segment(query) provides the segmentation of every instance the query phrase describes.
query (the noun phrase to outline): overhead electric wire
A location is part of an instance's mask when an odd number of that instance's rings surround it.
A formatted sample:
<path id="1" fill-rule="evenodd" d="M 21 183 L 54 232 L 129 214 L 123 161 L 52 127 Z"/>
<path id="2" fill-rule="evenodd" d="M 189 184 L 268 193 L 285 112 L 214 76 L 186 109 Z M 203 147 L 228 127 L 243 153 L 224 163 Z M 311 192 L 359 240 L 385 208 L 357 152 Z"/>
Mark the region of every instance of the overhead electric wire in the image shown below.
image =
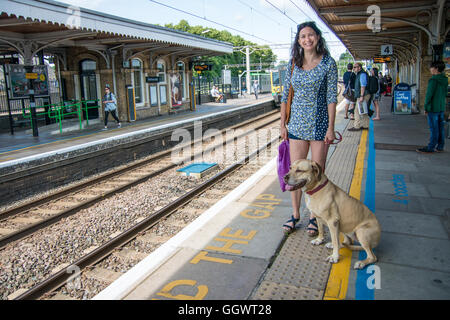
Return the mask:
<path id="1" fill-rule="evenodd" d="M 253 10 L 254 11 L 259 14 L 281 26 L 282 24 L 278 21 L 254 8 L 250 5 L 241 0 L 235 0 L 237 1 Z M 284 25 L 285 27 L 287 26 L 285 25 Z"/>
<path id="2" fill-rule="evenodd" d="M 284 15 L 292 21 L 297 25 L 298 23 L 291 18 L 284 12 L 276 6 L 269 1 L 268 0 L 264 0 L 268 3 L 273 7 L 278 10 L 278 11 Z"/>
<path id="3" fill-rule="evenodd" d="M 149 1 L 166 7 L 175 10 L 192 16 L 221 26 L 235 31 L 241 33 L 251 36 L 258 39 L 269 43 L 273 43 L 274 42 L 259 37 L 246 32 L 223 24 L 209 19 L 205 17 L 202 17 L 187 11 L 182 10 L 160 2 L 153 0 L 149 0 Z"/>
<path id="4" fill-rule="evenodd" d="M 291 0 L 289 0 L 294 6 L 308 18 L 312 21 L 314 21 L 314 19 L 313 19 L 295 3 Z"/>

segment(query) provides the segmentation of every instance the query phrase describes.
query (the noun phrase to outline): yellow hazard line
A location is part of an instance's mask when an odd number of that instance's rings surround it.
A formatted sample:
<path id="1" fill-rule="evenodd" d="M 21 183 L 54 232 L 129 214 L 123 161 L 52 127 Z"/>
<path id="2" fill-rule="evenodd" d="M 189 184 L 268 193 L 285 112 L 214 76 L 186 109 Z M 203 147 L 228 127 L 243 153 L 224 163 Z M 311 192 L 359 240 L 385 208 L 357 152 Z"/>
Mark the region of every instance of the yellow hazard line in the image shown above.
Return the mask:
<path id="1" fill-rule="evenodd" d="M 348 287 L 349 276 L 350 272 L 352 255 L 352 251 L 347 248 L 341 248 L 339 252 L 340 256 L 340 259 L 338 263 L 332 265 L 327 285 L 324 296 L 324 300 L 341 300 L 345 299 Z M 349 195 L 359 200 L 360 200 L 361 188 L 364 170 L 364 163 L 367 146 L 366 148 L 368 134 L 368 130 L 363 130 L 361 136 L 356 161 L 351 185 Z M 343 240 L 341 234 L 341 241 Z"/>

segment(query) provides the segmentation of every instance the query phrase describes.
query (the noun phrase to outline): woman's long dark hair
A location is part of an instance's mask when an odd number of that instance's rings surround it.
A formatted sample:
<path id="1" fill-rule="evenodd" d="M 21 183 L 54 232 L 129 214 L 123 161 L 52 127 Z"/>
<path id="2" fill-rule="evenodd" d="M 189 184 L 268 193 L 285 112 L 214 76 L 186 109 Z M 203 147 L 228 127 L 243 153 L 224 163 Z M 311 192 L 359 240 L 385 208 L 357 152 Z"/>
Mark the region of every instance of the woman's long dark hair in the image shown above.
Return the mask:
<path id="1" fill-rule="evenodd" d="M 320 38 L 317 45 L 316 50 L 319 55 L 329 55 L 329 53 L 325 40 L 322 36 L 322 32 L 320 30 L 313 21 L 309 21 L 298 25 L 298 28 L 292 48 L 291 55 L 293 60 L 298 67 L 301 68 L 303 64 L 304 57 L 304 53 L 302 48 L 298 42 L 300 32 L 303 28 L 308 27 L 312 28 Z"/>

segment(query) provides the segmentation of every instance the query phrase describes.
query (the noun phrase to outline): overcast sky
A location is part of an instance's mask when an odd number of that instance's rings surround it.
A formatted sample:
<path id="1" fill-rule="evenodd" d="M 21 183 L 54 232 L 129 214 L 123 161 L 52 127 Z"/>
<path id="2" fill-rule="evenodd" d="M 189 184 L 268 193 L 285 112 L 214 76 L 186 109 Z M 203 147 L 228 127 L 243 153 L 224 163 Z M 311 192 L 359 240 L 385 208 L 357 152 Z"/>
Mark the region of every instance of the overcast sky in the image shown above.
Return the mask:
<path id="1" fill-rule="evenodd" d="M 304 0 L 160 0 L 58 0 L 61 2 L 130 19 L 163 26 L 169 23 L 177 24 L 182 19 L 187 20 L 190 25 L 199 25 L 220 30 L 226 30 L 235 35 L 239 35 L 245 39 L 258 44 L 272 45 L 272 50 L 277 56 L 279 60 L 288 60 L 292 41 L 295 34 L 297 24 L 307 21 L 314 20 L 322 31 L 332 55 L 336 60 L 345 48 L 319 18 Z M 273 46 L 280 43 L 284 46 Z"/>

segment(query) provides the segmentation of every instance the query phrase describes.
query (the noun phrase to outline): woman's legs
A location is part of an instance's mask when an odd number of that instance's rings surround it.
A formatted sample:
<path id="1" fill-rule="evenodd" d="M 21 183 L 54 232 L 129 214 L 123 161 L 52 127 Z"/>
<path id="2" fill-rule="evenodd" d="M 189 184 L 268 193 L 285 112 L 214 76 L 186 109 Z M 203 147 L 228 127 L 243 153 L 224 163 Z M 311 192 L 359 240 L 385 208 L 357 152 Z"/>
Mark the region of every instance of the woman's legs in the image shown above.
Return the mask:
<path id="1" fill-rule="evenodd" d="M 289 140 L 290 150 L 290 157 L 291 163 L 297 160 L 302 159 L 306 159 L 309 151 L 309 146 L 311 146 L 311 159 L 316 162 L 322 167 L 323 171 L 325 171 L 325 167 L 329 146 L 322 141 L 307 141 L 301 140 L 291 139 Z M 302 193 L 301 189 L 299 189 L 291 192 L 291 201 L 293 209 L 293 214 L 294 218 L 299 219 L 300 217 L 300 210 Z M 307 228 L 315 228 L 313 224 L 309 224 Z M 312 230 L 308 230 L 308 233 L 312 234 L 316 233 Z M 311 212 L 310 219 L 314 218 L 314 216 Z M 289 231 L 288 228 L 284 227 L 285 231 Z M 286 224 L 293 226 L 292 222 Z"/>
<path id="2" fill-rule="evenodd" d="M 300 140 L 294 139 L 289 139 L 290 153 L 290 160 L 292 164 L 295 160 L 306 159 L 308 154 L 309 148 L 309 141 Z M 302 193 L 301 188 L 290 192 L 292 206 L 293 208 L 293 214 L 294 218 L 299 219 L 300 217 L 300 209 Z M 285 223 L 294 227 L 294 222 Z M 289 231 L 289 228 L 284 227 L 285 231 Z"/>
<path id="3" fill-rule="evenodd" d="M 375 99 L 373 102 L 375 109 L 375 114 L 376 116 L 372 119 L 375 120 L 380 120 L 380 112 L 379 101 Z"/>

